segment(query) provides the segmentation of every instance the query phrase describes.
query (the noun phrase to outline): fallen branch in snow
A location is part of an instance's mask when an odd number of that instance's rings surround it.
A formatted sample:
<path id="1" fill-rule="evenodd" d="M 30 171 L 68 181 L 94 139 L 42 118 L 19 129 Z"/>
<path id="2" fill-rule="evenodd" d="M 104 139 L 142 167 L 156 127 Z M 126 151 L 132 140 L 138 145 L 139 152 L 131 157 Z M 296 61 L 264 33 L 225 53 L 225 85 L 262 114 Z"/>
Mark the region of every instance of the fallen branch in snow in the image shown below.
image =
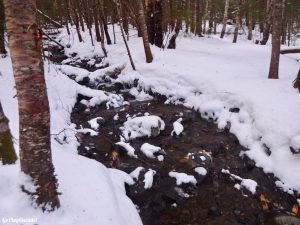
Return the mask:
<path id="1" fill-rule="evenodd" d="M 280 51 L 280 54 L 293 54 L 300 53 L 300 49 L 284 49 Z"/>
<path id="2" fill-rule="evenodd" d="M 37 8 L 37 13 L 46 19 L 54 25 L 59 28 L 63 28 L 63 25 L 62 25 L 58 22 L 54 20 L 47 15 L 42 12 L 38 9 Z"/>

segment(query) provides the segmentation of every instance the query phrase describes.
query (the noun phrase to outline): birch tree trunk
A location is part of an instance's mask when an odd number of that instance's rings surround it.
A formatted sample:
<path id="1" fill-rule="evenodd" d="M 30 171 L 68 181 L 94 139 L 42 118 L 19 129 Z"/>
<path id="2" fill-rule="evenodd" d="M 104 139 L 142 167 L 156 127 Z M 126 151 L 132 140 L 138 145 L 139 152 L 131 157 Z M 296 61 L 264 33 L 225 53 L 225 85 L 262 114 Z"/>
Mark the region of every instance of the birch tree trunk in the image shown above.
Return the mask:
<path id="1" fill-rule="evenodd" d="M 36 191 L 32 194 L 37 204 L 44 210 L 53 210 L 60 206 L 57 189 L 57 181 L 54 172 L 54 167 L 52 163 L 52 159 L 50 141 L 50 122 L 49 107 L 45 83 L 43 63 L 41 52 L 41 44 L 38 40 L 38 29 L 36 21 L 36 0 L 4 0 L 6 20 L 6 25 L 9 38 L 9 43 L 18 98 L 20 125 L 20 154 L 21 170 L 31 177 L 36 187 Z"/>
<path id="2" fill-rule="evenodd" d="M 14 164 L 17 159 L 17 158 L 13 144 L 12 137 L 12 136 L 9 129 L 8 122 L 9 122 L 7 118 L 5 116 L 0 102 L 0 160 L 2 160 L 2 164 Z"/>
<path id="3" fill-rule="evenodd" d="M 220 38 L 223 38 L 225 34 L 227 21 L 228 19 L 228 13 L 230 4 L 230 0 L 226 0 L 225 5 L 224 14 L 223 21 L 223 25 Z"/>
<path id="4" fill-rule="evenodd" d="M 138 0 L 139 14 L 139 21 L 140 27 L 142 34 L 143 41 L 146 58 L 146 62 L 149 63 L 151 63 L 153 60 L 152 52 L 151 52 L 148 35 L 146 23 L 144 10 L 143 1 L 144 0 Z"/>
<path id="5" fill-rule="evenodd" d="M 272 18 L 272 49 L 270 66 L 268 78 L 271 79 L 277 79 L 279 78 L 278 74 L 279 70 L 280 48 L 281 43 L 282 25 L 282 18 L 283 0 L 273 0 Z"/>

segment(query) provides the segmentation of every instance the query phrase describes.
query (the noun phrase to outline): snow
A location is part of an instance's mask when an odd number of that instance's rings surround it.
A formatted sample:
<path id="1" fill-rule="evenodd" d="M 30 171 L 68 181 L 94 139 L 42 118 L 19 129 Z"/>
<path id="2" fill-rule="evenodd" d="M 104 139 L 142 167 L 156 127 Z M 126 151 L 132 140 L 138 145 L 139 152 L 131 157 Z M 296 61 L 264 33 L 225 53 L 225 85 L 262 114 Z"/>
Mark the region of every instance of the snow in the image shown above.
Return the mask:
<path id="1" fill-rule="evenodd" d="M 235 185 L 234 187 L 238 189 L 240 189 L 240 187 L 244 187 L 245 188 L 253 194 L 257 193 L 256 192 L 256 189 L 258 185 L 257 182 L 251 179 L 247 179 L 241 178 L 241 177 L 231 173 L 230 172 L 229 170 L 222 169 L 221 171 L 222 173 L 227 174 L 232 178 L 235 180 L 241 181 L 240 182 L 239 186 Z"/>
<path id="2" fill-rule="evenodd" d="M 156 173 L 156 171 L 151 169 L 150 169 L 145 173 L 144 178 L 144 188 L 146 189 L 150 189 L 152 187 L 153 183 L 153 178 Z"/>
<path id="3" fill-rule="evenodd" d="M 130 157 L 137 158 L 137 155 L 135 154 L 135 150 L 129 143 L 121 142 L 117 142 L 116 145 L 122 146 L 127 152 L 127 153 Z"/>
<path id="4" fill-rule="evenodd" d="M 197 167 L 193 170 L 196 170 L 194 171 L 200 175 L 205 176 L 207 174 L 207 170 L 203 167 Z"/>
<path id="5" fill-rule="evenodd" d="M 122 125 L 124 126 L 120 128 L 126 140 L 129 140 L 137 138 L 146 136 L 149 137 L 153 135 L 153 130 L 155 130 L 154 132 L 159 134 L 159 132 L 165 128 L 165 124 L 163 120 L 160 117 L 156 116 L 142 116 L 140 117 L 130 118 L 129 116 L 128 120 Z"/>
<path id="6" fill-rule="evenodd" d="M 154 57 L 153 64 L 145 63 L 142 40 L 132 36 L 128 43 L 138 71 L 132 71 L 123 43 L 118 35 L 116 45 L 108 46 L 108 58 L 96 66 L 104 65 L 109 62 L 111 66 L 103 71 L 91 72 L 65 65 L 61 66 L 46 64 L 45 70 L 51 113 L 52 154 L 59 185 L 61 208 L 53 213 L 44 213 L 32 207 L 30 199 L 19 188 L 21 184 L 29 185 L 28 178 L 20 170 L 20 163 L 9 166 L 0 166 L 0 217 L 12 217 L 37 218 L 39 224 L 48 225 L 60 224 L 69 225 L 89 224 L 122 225 L 142 224 L 135 206 L 125 194 L 124 183 L 132 184 L 132 179 L 123 172 L 105 168 L 102 164 L 78 155 L 76 151 L 78 144 L 75 136 L 76 132 L 87 132 L 86 128 L 75 130 L 70 121 L 70 115 L 78 93 L 92 98 L 81 102 L 88 107 L 105 104 L 107 108 L 123 106 L 124 100 L 121 96 L 84 87 L 69 79 L 64 74 L 75 77 L 78 82 L 87 76 L 92 81 L 97 81 L 110 72 L 119 67 L 125 67 L 116 82 L 124 82 L 132 84 L 138 79 L 137 87 L 132 88 L 131 92 L 140 100 L 146 100 L 146 92 L 150 91 L 168 96 L 166 103 L 181 104 L 200 112 L 202 116 L 215 122 L 220 130 L 230 124 L 230 132 L 236 135 L 240 143 L 249 150 L 245 153 L 268 173 L 272 173 L 281 180 L 275 184 L 287 192 L 300 191 L 300 155 L 291 154 L 289 146 L 299 150 L 300 142 L 300 97 L 298 91 L 291 87 L 299 68 L 299 63 L 291 56 L 281 54 L 279 80 L 268 80 L 267 77 L 271 50 L 269 45 L 264 46 L 256 45 L 239 37 L 238 44 L 231 44 L 231 37 L 222 39 L 212 35 L 208 38 L 188 37 L 183 38 L 181 33 L 177 40 L 177 50 L 164 50 L 151 46 Z M 18 154 L 18 115 L 17 100 L 10 58 L 0 59 L 0 99 L 5 113 L 10 119 L 10 126 Z M 79 43 L 73 26 L 71 36 L 67 37 L 64 30 L 59 38 L 64 45 L 71 45 L 66 50 L 66 54 L 72 57 L 74 61 L 89 59 L 93 63 L 92 57 L 103 57 L 100 45 L 92 46 L 87 33 L 82 33 L 85 42 Z M 123 134 L 127 140 L 138 137 L 151 136 L 151 125 L 160 126 L 159 131 L 164 129 L 165 125 L 160 117 L 148 116 L 132 118 L 124 123 Z M 257 185 L 255 181 L 237 176 L 228 172 L 232 178 L 239 181 L 239 185 L 255 193 Z M 170 172 L 180 184 L 185 181 L 197 183 L 190 175 Z M 145 188 L 151 188 L 155 171 L 150 169 L 145 175 Z M 265 154 L 264 143 L 271 149 L 271 156 Z M 230 112 L 233 107 L 241 109 L 238 113 Z M 55 139 L 63 140 L 65 136 L 67 140 L 60 145 Z"/>
<path id="7" fill-rule="evenodd" d="M 146 156 L 149 158 L 155 158 L 154 153 L 160 151 L 161 149 L 160 147 L 152 145 L 148 143 L 144 143 L 141 147 L 141 149 L 140 149 L 144 154 Z"/>
<path id="8" fill-rule="evenodd" d="M 47 87 L 51 113 L 52 154 L 55 171 L 59 184 L 58 191 L 63 194 L 59 195 L 61 206 L 58 210 L 50 213 L 44 213 L 39 209 L 32 206 L 29 196 L 20 191 L 20 185 L 26 184 L 26 188 L 29 184 L 27 176 L 20 172 L 20 164 L 19 160 L 15 165 L 0 165 L 0 218 L 29 218 L 37 219 L 39 224 L 48 225 L 62 224 L 66 225 L 95 224 L 118 225 L 122 224 L 131 225 L 141 225 L 142 223 L 137 211 L 134 205 L 126 195 L 125 190 L 124 183 L 133 183 L 132 178 L 123 172 L 108 169 L 100 163 L 86 158 L 77 154 L 77 148 L 78 144 L 75 134 L 78 132 L 91 132 L 92 130 L 84 128 L 76 130 L 70 121 L 70 114 L 75 103 L 78 94 L 82 94 L 93 98 L 97 98 L 98 103 L 110 101 L 114 96 L 97 90 L 92 90 L 79 85 L 62 74 L 55 66 L 46 63 L 45 68 Z M 10 127 L 15 138 L 16 146 L 18 146 L 18 116 L 17 99 L 15 96 L 14 82 L 12 72 L 11 62 L 8 58 L 0 59 L 0 70 L 2 75 L 0 77 L 0 99 L 6 114 L 10 120 Z M 62 139 L 66 136 L 66 141 L 60 144 L 54 138 Z"/>
<path id="9" fill-rule="evenodd" d="M 144 90 L 139 91 L 137 88 L 133 87 L 134 88 L 131 88 L 129 93 L 134 96 L 135 96 L 136 100 L 139 101 L 145 101 L 152 100 L 153 98 L 153 97 L 146 93 L 145 92 Z"/>
<path id="10" fill-rule="evenodd" d="M 169 176 L 176 179 L 176 184 L 179 185 L 180 185 L 184 183 L 190 183 L 194 185 L 198 184 L 197 183 L 197 182 L 194 176 L 192 175 L 187 175 L 186 173 L 182 173 L 171 171 L 170 173 L 169 171 Z"/>
<path id="11" fill-rule="evenodd" d="M 183 118 L 179 118 L 178 120 L 173 123 L 173 131 L 171 132 L 171 136 L 175 135 L 174 134 L 174 133 L 178 136 L 183 132 L 184 128 L 182 124 L 181 125 L 182 119 Z"/>
<path id="12" fill-rule="evenodd" d="M 158 155 L 157 157 L 158 161 L 162 162 L 163 160 L 164 162 L 164 156 L 162 155 Z"/>
<path id="13" fill-rule="evenodd" d="M 129 174 L 135 181 L 137 181 L 141 172 L 146 169 L 143 168 L 145 167 L 137 167 L 136 169 Z"/>
<path id="14" fill-rule="evenodd" d="M 246 154 L 256 162 L 256 166 L 263 168 L 266 173 L 272 173 L 291 188 L 300 191 L 300 155 L 295 155 L 290 152 L 290 145 L 298 146 L 298 138 L 300 134 L 300 118 L 299 114 L 300 108 L 300 96 L 297 90 L 292 87 L 292 83 L 296 76 L 299 69 L 299 62 L 287 55 L 280 55 L 279 80 L 267 79 L 270 61 L 271 49 L 269 44 L 265 46 L 257 45 L 240 35 L 237 43 L 233 45 L 231 36 L 221 39 L 217 36 L 212 35 L 208 38 L 185 37 L 181 33 L 177 40 L 177 50 L 166 49 L 162 50 L 151 45 L 154 61 L 149 64 L 145 63 L 141 39 L 133 37 L 128 43 L 135 63 L 138 67 L 138 71 L 132 71 L 124 48 L 121 43 L 111 47 L 111 55 L 115 50 L 119 56 L 122 50 L 124 54 L 123 60 L 127 62 L 127 66 L 118 78 L 118 82 L 127 82 L 132 84 L 138 79 L 137 88 L 168 96 L 167 103 L 181 104 L 200 112 L 203 117 L 211 120 L 218 125 L 218 129 L 223 129 L 230 123 L 230 132 L 236 135 L 241 145 L 248 149 Z M 269 156 L 264 152 L 264 144 L 268 146 L 273 153 Z M 240 108 L 238 113 L 230 112 L 230 108 Z"/>
<path id="15" fill-rule="evenodd" d="M 98 130 L 99 126 L 98 122 L 96 121 L 100 120 L 104 120 L 103 119 L 102 117 L 98 117 L 94 118 L 88 121 L 88 122 L 90 125 L 92 129 Z"/>

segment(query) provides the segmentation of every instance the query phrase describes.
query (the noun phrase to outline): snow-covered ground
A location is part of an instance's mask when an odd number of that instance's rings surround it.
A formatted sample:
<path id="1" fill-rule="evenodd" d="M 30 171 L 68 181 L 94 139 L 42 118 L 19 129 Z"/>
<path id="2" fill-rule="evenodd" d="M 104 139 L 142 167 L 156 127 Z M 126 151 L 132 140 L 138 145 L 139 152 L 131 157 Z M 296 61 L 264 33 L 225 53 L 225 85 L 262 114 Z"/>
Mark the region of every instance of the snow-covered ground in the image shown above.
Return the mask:
<path id="1" fill-rule="evenodd" d="M 125 68 L 117 81 L 133 83 L 134 79 L 139 79 L 139 88 L 167 95 L 169 99 L 166 103 L 171 102 L 185 105 L 201 112 L 204 118 L 213 118 L 220 129 L 231 124 L 230 131 L 236 135 L 242 145 L 249 149 L 247 153 L 266 172 L 274 173 L 281 181 L 280 185 L 286 189 L 292 188 L 300 192 L 300 155 L 292 155 L 288 146 L 300 147 L 300 94 L 291 87 L 299 66 L 294 57 L 280 56 L 280 80 L 267 80 L 271 51 L 269 46 L 259 46 L 243 39 L 236 44 L 231 44 L 231 37 L 222 40 L 215 36 L 201 38 L 179 35 L 176 50 L 163 50 L 151 46 L 155 60 L 150 64 L 145 63 L 144 52 L 141 38 L 130 37 L 129 46 L 138 71 L 132 71 L 125 48 L 121 38 L 117 32 L 117 44 L 108 46 L 108 61 L 113 68 L 125 64 Z M 19 184 L 28 183 L 27 177 L 19 172 L 19 162 L 12 166 L 0 166 L 0 218 L 37 218 L 39 224 L 53 225 L 100 224 L 131 225 L 142 224 L 135 207 L 125 194 L 124 183 L 133 184 L 133 178 L 118 170 L 105 168 L 102 164 L 78 155 L 76 149 L 78 145 L 75 136 L 74 126 L 70 122 L 70 115 L 78 93 L 93 97 L 86 105 L 92 106 L 108 100 L 108 107 L 120 106 L 124 101 L 118 96 L 84 88 L 62 74 L 65 73 L 79 75 L 77 81 L 87 76 L 95 80 L 104 73 L 91 73 L 65 66 L 61 67 L 45 63 L 45 68 L 51 112 L 51 124 L 53 159 L 58 180 L 62 207 L 55 212 L 45 213 L 31 207 L 29 197 L 20 191 Z M 14 137 L 18 140 L 18 124 L 17 105 L 10 59 L 0 59 L 0 99 L 6 114 L 11 120 L 10 124 Z M 60 38 L 66 43 L 72 44 L 67 54 L 79 53 L 78 59 L 94 56 L 101 49 L 91 47 L 89 37 L 84 33 L 85 43 L 77 43 L 75 34 L 67 39 L 64 31 Z M 149 170 L 145 179 L 145 188 L 151 188 L 155 171 Z M 271 148 L 271 155 L 266 154 L 264 144 Z M 238 113 L 230 112 L 231 107 L 241 108 Z M 138 95 L 136 88 L 132 92 Z M 63 136 L 67 137 L 65 143 Z M 144 92 L 140 96 L 146 96 Z"/>
<path id="2" fill-rule="evenodd" d="M 201 38 L 191 36 L 185 37 L 181 36 L 177 39 L 177 50 L 163 50 L 155 47 L 151 47 L 155 60 L 150 64 L 145 63 L 144 53 L 142 47 L 142 40 L 132 37 L 129 43 L 133 58 L 137 68 L 137 72 L 131 70 L 122 42 L 118 39 L 118 44 L 109 48 L 110 58 L 121 60 L 114 55 L 123 55 L 123 60 L 128 62 L 126 68 L 118 80 L 125 82 L 132 82 L 139 78 L 139 87 L 169 96 L 168 102 L 178 103 L 199 110 L 204 118 L 213 118 L 221 130 L 230 123 L 230 132 L 236 135 L 242 145 L 248 149 L 247 154 L 256 161 L 256 165 L 263 168 L 266 173 L 273 173 L 287 186 L 298 191 L 300 190 L 300 155 L 293 155 L 288 147 L 299 148 L 300 142 L 300 95 L 297 90 L 292 87 L 292 83 L 296 76 L 300 66 L 296 59 L 287 55 L 281 55 L 279 80 L 273 80 L 267 79 L 270 61 L 271 49 L 269 45 L 265 46 L 257 45 L 240 37 L 237 44 L 232 44 L 232 36 L 221 39 L 217 36 Z M 240 108 L 238 113 L 230 112 L 230 108 Z M 271 154 L 269 157 L 265 146 L 271 149 Z M 180 101 L 182 97 L 184 101 Z"/>

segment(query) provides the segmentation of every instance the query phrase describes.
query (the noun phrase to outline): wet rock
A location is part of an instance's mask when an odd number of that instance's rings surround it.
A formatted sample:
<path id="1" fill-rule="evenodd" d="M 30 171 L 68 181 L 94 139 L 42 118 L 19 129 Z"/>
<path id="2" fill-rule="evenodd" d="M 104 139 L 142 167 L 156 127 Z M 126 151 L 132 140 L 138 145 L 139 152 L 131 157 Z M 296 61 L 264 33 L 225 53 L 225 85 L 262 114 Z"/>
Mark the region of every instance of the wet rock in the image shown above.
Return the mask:
<path id="1" fill-rule="evenodd" d="M 294 216 L 286 215 L 275 215 L 268 219 L 267 218 L 266 225 L 300 225 L 300 219 Z"/>
<path id="2" fill-rule="evenodd" d="M 241 155 L 242 161 L 243 159 L 244 167 L 248 170 L 252 170 L 256 167 L 255 165 L 255 161 L 249 158 L 247 154 L 246 153 L 242 153 Z"/>
<path id="3" fill-rule="evenodd" d="M 240 109 L 241 108 L 235 107 L 231 108 L 228 110 L 233 113 L 239 113 Z"/>

